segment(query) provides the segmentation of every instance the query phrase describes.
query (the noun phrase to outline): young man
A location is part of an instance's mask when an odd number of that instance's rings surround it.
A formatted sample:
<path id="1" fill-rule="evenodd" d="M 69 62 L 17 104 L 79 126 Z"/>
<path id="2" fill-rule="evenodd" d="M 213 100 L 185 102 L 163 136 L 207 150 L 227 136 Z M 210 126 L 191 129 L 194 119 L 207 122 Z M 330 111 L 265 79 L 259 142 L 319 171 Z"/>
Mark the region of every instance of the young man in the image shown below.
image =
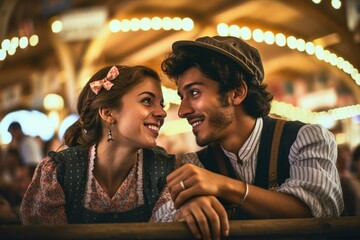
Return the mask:
<path id="1" fill-rule="evenodd" d="M 180 208 L 183 220 L 187 222 L 196 237 L 211 238 L 220 238 L 220 233 L 227 235 L 229 230 L 227 215 L 232 219 L 267 218 L 289 218 L 339 216 L 343 209 L 342 193 L 338 173 L 335 165 L 337 156 L 336 145 L 333 135 L 322 126 L 289 121 L 281 128 L 281 122 L 269 117 L 271 96 L 263 82 L 264 72 L 260 56 L 257 50 L 238 38 L 217 36 L 199 38 L 194 41 L 176 41 L 172 47 L 173 51 L 162 64 L 162 69 L 168 77 L 176 81 L 181 102 L 178 114 L 181 118 L 186 118 L 193 129 L 197 144 L 206 148 L 199 152 L 186 155 L 185 161 L 194 164 L 185 164 L 167 177 L 168 185 L 176 207 Z M 219 201 L 224 205 L 219 207 Z"/>

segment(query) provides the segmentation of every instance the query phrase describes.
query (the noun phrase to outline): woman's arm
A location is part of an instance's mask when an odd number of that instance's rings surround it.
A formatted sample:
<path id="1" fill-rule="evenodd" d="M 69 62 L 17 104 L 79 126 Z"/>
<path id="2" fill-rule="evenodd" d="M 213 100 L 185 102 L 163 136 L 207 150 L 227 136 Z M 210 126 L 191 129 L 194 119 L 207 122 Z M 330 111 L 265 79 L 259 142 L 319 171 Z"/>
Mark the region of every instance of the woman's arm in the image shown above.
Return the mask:
<path id="1" fill-rule="evenodd" d="M 20 209 L 20 219 L 22 223 L 26 225 L 39 224 L 67 224 L 67 219 L 65 211 L 65 196 L 61 187 L 57 180 L 56 166 L 49 156 L 41 161 L 35 170 L 33 178 L 24 196 Z"/>

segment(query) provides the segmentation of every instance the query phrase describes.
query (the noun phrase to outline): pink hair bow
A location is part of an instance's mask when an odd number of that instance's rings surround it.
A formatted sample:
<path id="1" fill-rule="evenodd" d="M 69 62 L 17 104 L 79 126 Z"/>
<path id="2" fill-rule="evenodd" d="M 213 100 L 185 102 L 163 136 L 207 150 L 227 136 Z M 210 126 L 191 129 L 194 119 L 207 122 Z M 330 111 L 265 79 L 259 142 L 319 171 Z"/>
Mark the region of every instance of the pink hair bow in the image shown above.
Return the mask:
<path id="1" fill-rule="evenodd" d="M 119 74 L 119 72 L 116 66 L 113 66 L 109 71 L 106 77 L 100 80 L 94 81 L 90 83 L 90 87 L 95 94 L 97 95 L 103 86 L 106 90 L 110 90 L 114 84 L 109 81 L 111 81 L 115 79 Z"/>

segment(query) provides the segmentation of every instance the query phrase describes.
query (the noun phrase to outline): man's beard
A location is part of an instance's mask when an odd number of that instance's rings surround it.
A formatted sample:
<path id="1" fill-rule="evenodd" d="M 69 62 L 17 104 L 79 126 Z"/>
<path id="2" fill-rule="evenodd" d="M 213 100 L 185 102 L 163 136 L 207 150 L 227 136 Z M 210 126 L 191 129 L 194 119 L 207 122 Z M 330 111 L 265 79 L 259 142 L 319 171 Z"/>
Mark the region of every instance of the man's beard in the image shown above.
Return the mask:
<path id="1" fill-rule="evenodd" d="M 208 132 L 205 136 L 205 138 L 201 139 L 197 136 L 196 137 L 196 141 L 197 145 L 203 147 L 209 144 L 218 140 L 218 133 L 220 132 L 233 122 L 233 115 L 231 112 L 229 107 L 218 107 L 213 111 L 209 114 L 208 121 L 208 123 L 209 127 Z M 204 131 L 203 128 L 202 131 Z"/>

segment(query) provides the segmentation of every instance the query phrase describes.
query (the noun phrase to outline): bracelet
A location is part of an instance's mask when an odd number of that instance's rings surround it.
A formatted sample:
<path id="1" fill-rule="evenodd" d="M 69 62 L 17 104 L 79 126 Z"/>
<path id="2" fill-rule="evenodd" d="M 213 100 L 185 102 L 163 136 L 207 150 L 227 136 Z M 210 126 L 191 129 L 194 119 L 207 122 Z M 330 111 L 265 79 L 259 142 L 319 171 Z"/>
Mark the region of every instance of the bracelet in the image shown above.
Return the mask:
<path id="1" fill-rule="evenodd" d="M 240 206 L 244 203 L 244 202 L 246 199 L 248 195 L 249 190 L 248 183 L 245 182 L 245 194 L 243 198 L 239 204 L 237 205 Z"/>

